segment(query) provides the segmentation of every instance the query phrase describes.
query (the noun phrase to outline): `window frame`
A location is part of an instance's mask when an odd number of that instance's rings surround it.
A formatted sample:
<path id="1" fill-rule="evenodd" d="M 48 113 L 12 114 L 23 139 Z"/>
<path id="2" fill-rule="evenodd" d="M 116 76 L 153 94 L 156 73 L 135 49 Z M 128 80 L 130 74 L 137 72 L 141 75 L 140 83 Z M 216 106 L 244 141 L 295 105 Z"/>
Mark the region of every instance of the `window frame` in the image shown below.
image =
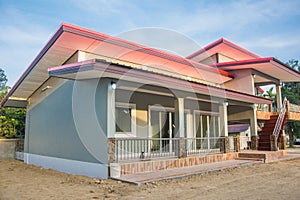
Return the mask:
<path id="1" fill-rule="evenodd" d="M 196 115 L 199 115 L 200 118 L 201 124 L 202 126 L 202 117 L 200 117 L 201 116 L 206 116 L 207 118 L 210 117 L 209 121 L 208 119 L 207 122 L 207 126 L 208 132 L 206 137 L 203 137 L 203 131 L 201 126 L 201 137 L 199 138 L 212 138 L 211 135 L 211 128 L 210 124 L 213 116 L 215 120 L 216 119 L 217 119 L 218 127 L 214 127 L 217 132 L 219 135 L 218 137 L 220 137 L 220 115 L 218 112 L 213 112 L 198 110 L 194 110 L 193 114 L 194 132 L 194 138 L 197 138 L 196 134 L 197 130 Z M 214 133 L 214 137 L 216 137 L 216 133 Z"/>
<path id="2" fill-rule="evenodd" d="M 126 108 L 131 109 L 131 114 L 130 112 L 131 120 L 131 132 L 117 132 L 116 130 L 117 120 L 115 116 L 115 137 L 118 138 L 132 137 L 136 137 L 136 104 L 128 103 L 116 102 L 115 105 L 115 109 L 120 108 Z M 116 117 L 116 114 L 115 115 Z"/>

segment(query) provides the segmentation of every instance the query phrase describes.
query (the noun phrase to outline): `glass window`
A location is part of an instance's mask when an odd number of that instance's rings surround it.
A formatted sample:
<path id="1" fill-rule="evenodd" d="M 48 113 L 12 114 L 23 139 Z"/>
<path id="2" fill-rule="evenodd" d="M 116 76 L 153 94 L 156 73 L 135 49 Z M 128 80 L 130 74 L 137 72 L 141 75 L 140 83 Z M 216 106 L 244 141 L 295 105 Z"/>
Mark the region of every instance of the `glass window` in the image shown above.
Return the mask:
<path id="1" fill-rule="evenodd" d="M 135 136 L 135 119 L 136 121 L 135 114 L 135 106 L 134 104 L 116 103 L 115 114 L 115 131 L 117 135 L 115 136 Z"/>
<path id="2" fill-rule="evenodd" d="M 131 132 L 131 108 L 121 108 L 117 107 L 116 110 L 116 132 Z"/>

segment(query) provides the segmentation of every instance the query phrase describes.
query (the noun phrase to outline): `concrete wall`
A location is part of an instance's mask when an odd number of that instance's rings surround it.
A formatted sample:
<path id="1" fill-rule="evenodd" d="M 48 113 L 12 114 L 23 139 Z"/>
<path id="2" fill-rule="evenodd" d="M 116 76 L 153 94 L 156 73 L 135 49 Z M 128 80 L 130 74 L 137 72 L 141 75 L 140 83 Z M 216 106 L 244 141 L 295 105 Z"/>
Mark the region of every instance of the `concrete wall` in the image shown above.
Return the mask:
<path id="1" fill-rule="evenodd" d="M 250 69 L 246 69 L 244 70 L 236 70 L 233 72 L 232 72 L 235 76 L 236 77 L 232 80 L 224 84 L 225 88 L 228 89 L 236 91 L 253 95 L 255 95 L 254 80 L 253 81 L 252 70 Z"/>
<path id="2" fill-rule="evenodd" d="M 117 88 L 115 98 L 116 102 L 135 104 L 136 106 L 136 133 L 137 137 L 148 137 L 149 127 L 148 128 L 149 122 L 149 106 L 156 106 L 174 109 L 175 97 L 158 95 L 139 92 L 135 92 L 124 90 L 118 90 Z M 214 112 L 219 112 L 218 104 L 213 104 L 206 102 L 198 102 L 193 100 L 189 100 L 185 99 L 184 104 L 185 110 L 189 112 L 188 117 L 189 123 L 187 128 L 186 126 L 188 137 L 193 137 L 193 133 L 194 129 L 193 124 L 193 118 L 194 110 L 199 110 L 207 112 L 213 111 Z"/>
<path id="3" fill-rule="evenodd" d="M 16 147 L 16 141 L 17 143 L 18 139 L 0 139 L 0 160 L 8 160 L 15 159 Z"/>
<path id="4" fill-rule="evenodd" d="M 76 174 L 85 174 L 91 176 L 107 178 L 107 138 L 105 134 L 107 128 L 106 124 L 107 102 L 105 100 L 107 96 L 107 84 L 109 80 L 100 80 L 73 81 L 69 80 L 64 83 L 48 90 L 53 90 L 47 95 L 43 95 L 43 98 L 38 98 L 40 91 L 36 91 L 35 98 L 40 100 L 38 101 L 32 99 L 27 114 L 27 126 L 25 140 L 25 162 Z M 75 168 L 69 165 L 79 165 L 83 167 Z M 92 175 L 89 171 L 95 171 Z"/>

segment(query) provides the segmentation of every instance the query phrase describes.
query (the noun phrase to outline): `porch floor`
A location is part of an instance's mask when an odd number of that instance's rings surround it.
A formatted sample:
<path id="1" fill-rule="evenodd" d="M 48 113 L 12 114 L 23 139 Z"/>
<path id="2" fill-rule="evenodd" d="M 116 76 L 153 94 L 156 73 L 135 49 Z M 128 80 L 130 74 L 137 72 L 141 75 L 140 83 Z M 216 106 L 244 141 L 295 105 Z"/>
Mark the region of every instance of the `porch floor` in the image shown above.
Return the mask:
<path id="1" fill-rule="evenodd" d="M 262 163 L 266 162 L 266 159 L 263 158 L 251 157 L 256 154 L 263 155 L 266 157 L 270 154 L 281 154 L 278 152 L 246 151 L 248 152 L 241 152 L 251 155 L 247 158 L 243 157 L 234 160 L 230 160 L 219 162 L 202 164 L 200 165 L 187 167 L 170 169 L 151 172 L 140 173 L 124 175 L 118 178 L 114 178 L 114 179 L 135 184 L 138 185 L 142 185 L 148 183 L 161 181 L 165 181 L 170 179 L 179 178 L 202 174 L 207 174 L 207 173 L 238 168 L 245 166 Z M 280 156 L 276 159 L 269 160 L 268 162 L 273 162 L 292 159 L 300 158 L 300 154 L 295 154 L 285 154 L 282 156 Z"/>

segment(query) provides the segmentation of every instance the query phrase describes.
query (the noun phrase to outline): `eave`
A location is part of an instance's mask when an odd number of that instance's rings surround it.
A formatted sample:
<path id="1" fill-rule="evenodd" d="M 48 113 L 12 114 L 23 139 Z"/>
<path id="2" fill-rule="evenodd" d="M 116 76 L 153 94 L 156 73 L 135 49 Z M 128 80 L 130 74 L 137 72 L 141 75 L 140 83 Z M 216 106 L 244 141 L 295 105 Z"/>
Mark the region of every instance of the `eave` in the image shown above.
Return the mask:
<path id="1" fill-rule="evenodd" d="M 65 23 L 63 23 L 18 80 L 11 89 L 9 93 L 2 99 L 1 104 L 3 107 L 8 105 L 7 101 L 11 98 L 17 98 L 28 99 L 49 77 L 47 70 L 50 68 L 61 65 L 77 51 L 83 51 L 118 59 L 136 63 L 148 66 L 150 62 L 154 68 L 163 68 L 171 73 L 174 71 L 177 73 L 181 73 L 192 78 L 203 79 L 216 84 L 221 84 L 232 79 L 235 75 L 217 68 L 205 65 L 171 54 L 137 44 L 87 29 Z"/>
<path id="2" fill-rule="evenodd" d="M 119 65 L 114 63 L 109 63 L 102 60 L 92 59 L 92 60 L 81 62 L 65 65 L 60 66 L 49 69 L 49 76 L 75 80 L 80 80 L 98 78 L 112 78 L 118 80 L 118 79 L 151 85 L 166 86 L 170 88 L 186 92 L 190 92 L 198 94 L 203 94 L 219 98 L 226 100 L 230 100 L 239 101 L 251 104 L 255 103 L 260 104 L 271 104 L 272 100 L 251 95 L 211 86 L 190 81 L 178 78 L 171 77 L 156 73 L 147 71 L 140 69 L 134 69 L 124 66 Z"/>
<path id="3" fill-rule="evenodd" d="M 248 69 L 252 69 L 278 80 L 281 82 L 300 82 L 300 72 L 299 72 L 295 70 L 278 60 L 272 57 L 267 57 L 269 58 L 260 58 L 245 60 L 228 62 L 218 63 L 213 66 L 215 66 L 223 70 L 228 71 L 234 72 L 235 70 Z"/>

